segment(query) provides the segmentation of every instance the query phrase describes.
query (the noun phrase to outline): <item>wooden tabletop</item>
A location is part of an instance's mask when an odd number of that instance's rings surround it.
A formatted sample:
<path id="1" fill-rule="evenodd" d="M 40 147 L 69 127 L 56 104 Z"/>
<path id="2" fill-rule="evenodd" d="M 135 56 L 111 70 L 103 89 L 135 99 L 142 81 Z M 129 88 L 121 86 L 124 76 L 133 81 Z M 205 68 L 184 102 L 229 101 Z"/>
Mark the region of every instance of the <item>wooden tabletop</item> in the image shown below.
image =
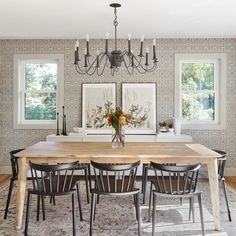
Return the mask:
<path id="1" fill-rule="evenodd" d="M 139 160 L 143 163 L 147 163 L 150 161 L 157 161 L 165 163 L 174 161 L 177 162 L 194 162 L 207 163 L 211 160 L 217 158 L 219 154 L 200 144 L 180 143 L 143 143 L 141 142 L 135 143 L 130 142 L 126 144 L 124 149 L 112 149 L 110 142 L 40 142 L 33 145 L 18 153 L 17 156 L 24 157 L 33 161 L 40 161 L 53 162 L 53 160 L 58 161 L 58 157 L 62 162 L 69 162 L 75 160 L 79 160 L 83 163 L 87 163 L 92 160 L 105 163 L 112 163 L 131 162 Z"/>

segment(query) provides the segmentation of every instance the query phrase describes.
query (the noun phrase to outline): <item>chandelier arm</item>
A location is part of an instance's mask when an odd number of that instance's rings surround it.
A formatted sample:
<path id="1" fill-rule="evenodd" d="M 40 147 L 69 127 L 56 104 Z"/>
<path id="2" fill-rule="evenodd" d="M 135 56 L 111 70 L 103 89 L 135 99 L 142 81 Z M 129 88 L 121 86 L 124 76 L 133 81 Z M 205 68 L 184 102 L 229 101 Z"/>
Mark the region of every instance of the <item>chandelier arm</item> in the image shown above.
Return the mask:
<path id="1" fill-rule="evenodd" d="M 127 70 L 127 71 L 130 75 L 133 74 L 134 70 L 134 68 L 130 66 L 127 65 L 125 60 L 124 59 L 124 64 Z M 130 70 L 131 67 L 131 72 Z"/>
<path id="2" fill-rule="evenodd" d="M 142 64 L 141 62 L 141 58 L 139 61 L 135 55 L 134 54 L 134 58 L 137 63 L 135 66 L 135 68 L 141 67 L 144 71 L 145 69 Z"/>
<path id="3" fill-rule="evenodd" d="M 76 66 L 75 64 L 76 71 L 80 74 L 85 75 L 86 73 L 86 71 L 81 69 L 78 63 Z"/>
<path id="4" fill-rule="evenodd" d="M 101 72 L 102 73 L 99 73 L 99 69 L 97 67 L 97 72 L 98 76 L 101 76 L 104 72 L 105 68 L 107 64 L 108 58 L 108 57 L 104 52 L 103 58 L 105 54 L 106 55 L 106 59 L 102 69 Z"/>
<path id="5" fill-rule="evenodd" d="M 126 50 L 124 55 L 123 53 L 124 63 L 126 67 L 127 68 L 131 67 L 131 63 L 130 58 L 127 51 Z M 129 64 L 126 63 L 125 55 L 126 57 L 127 55 L 128 59 Z"/>
<path id="6" fill-rule="evenodd" d="M 135 67 L 136 70 L 141 74 L 145 74 L 147 72 L 141 67 Z M 141 69 L 143 70 L 140 70 Z"/>

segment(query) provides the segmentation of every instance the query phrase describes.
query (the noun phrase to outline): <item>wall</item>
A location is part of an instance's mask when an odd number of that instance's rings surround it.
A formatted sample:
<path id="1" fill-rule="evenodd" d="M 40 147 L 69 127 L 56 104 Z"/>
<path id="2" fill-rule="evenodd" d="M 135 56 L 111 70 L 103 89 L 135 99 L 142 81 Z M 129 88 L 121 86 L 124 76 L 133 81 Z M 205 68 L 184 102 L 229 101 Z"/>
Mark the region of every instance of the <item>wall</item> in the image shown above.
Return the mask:
<path id="1" fill-rule="evenodd" d="M 236 112 L 236 39 L 159 39 L 157 42 L 157 57 L 159 58 L 158 69 L 153 73 L 144 75 L 136 74 L 130 76 L 124 70 L 112 77 L 108 71 L 103 77 L 93 76 L 81 76 L 76 73 L 73 65 L 74 49 L 74 40 L 0 40 L 0 126 L 1 130 L 0 135 L 0 173 L 8 172 L 10 163 L 8 152 L 14 149 L 24 147 L 45 139 L 46 135 L 55 133 L 55 130 L 13 130 L 13 54 L 20 54 L 60 53 L 65 54 L 65 83 L 64 87 L 65 91 L 65 103 L 66 113 L 68 117 L 68 130 L 70 131 L 73 127 L 81 125 L 81 84 L 88 82 L 117 82 L 118 94 L 120 94 L 121 82 L 157 82 L 157 122 L 173 117 L 174 109 L 174 53 L 227 53 L 227 130 L 185 130 L 184 133 L 192 135 L 194 142 L 201 143 L 209 147 L 226 150 L 229 154 L 229 159 L 227 163 L 228 173 L 236 175 L 236 171 L 232 172 L 236 166 L 236 126 L 235 126 Z M 96 52 L 95 47 L 104 48 L 104 40 L 91 40 L 91 51 Z M 135 40 L 131 43 L 136 52 L 139 48 L 139 40 Z M 118 44 L 123 50 L 126 46 L 127 42 L 119 39 Z M 146 40 L 151 46 L 152 40 Z M 118 104 L 120 104 L 120 96 L 118 96 Z M 113 45 L 111 41 L 110 46 Z"/>

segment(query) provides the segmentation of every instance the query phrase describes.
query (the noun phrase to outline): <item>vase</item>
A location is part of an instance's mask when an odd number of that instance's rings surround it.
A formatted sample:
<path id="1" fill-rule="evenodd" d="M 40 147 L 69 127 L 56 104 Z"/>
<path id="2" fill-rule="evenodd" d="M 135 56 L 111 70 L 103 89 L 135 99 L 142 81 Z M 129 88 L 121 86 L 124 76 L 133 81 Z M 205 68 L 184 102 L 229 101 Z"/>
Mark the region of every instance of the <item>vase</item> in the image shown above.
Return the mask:
<path id="1" fill-rule="evenodd" d="M 125 134 L 124 129 L 121 128 L 123 127 L 118 127 L 120 128 L 114 129 L 112 131 L 112 148 L 117 149 L 121 149 L 125 147 Z"/>
<path id="2" fill-rule="evenodd" d="M 174 123 L 174 127 L 175 133 L 176 135 L 180 135 L 181 133 L 181 125 L 182 119 L 179 117 L 174 117 L 173 119 Z"/>

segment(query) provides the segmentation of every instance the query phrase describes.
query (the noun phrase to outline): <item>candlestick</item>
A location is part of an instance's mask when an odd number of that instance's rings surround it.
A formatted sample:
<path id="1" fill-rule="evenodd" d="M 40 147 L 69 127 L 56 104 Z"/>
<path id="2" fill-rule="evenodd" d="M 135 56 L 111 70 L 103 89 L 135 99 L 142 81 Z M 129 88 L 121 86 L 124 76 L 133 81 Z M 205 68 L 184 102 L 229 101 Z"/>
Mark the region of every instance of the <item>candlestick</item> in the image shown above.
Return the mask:
<path id="1" fill-rule="evenodd" d="M 59 112 L 57 112 L 57 131 L 56 135 L 59 136 L 60 135 L 59 130 Z"/>
<path id="2" fill-rule="evenodd" d="M 64 118 L 65 114 L 64 113 L 64 108 L 66 107 L 62 106 L 62 112 L 63 110 L 62 119 L 62 133 L 60 134 L 65 135 L 65 133 L 64 130 L 65 132 L 64 127 L 65 119 Z"/>

